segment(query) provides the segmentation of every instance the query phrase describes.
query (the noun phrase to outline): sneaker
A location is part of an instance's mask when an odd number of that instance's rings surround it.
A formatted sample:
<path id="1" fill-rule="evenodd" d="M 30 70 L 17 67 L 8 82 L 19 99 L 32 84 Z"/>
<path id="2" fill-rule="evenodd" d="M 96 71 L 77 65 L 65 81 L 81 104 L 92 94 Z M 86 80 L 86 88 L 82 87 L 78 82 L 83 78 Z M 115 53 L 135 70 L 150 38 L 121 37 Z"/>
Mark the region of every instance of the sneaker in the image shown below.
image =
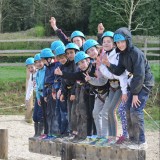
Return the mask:
<path id="1" fill-rule="evenodd" d="M 39 139 L 40 140 L 41 140 L 47 137 L 47 134 L 43 134 L 37 138 Z"/>
<path id="2" fill-rule="evenodd" d="M 88 144 L 92 142 L 92 141 L 96 139 L 92 138 L 92 136 L 87 136 L 87 138 L 79 142 L 79 144 Z"/>
<path id="3" fill-rule="evenodd" d="M 120 136 L 116 142 L 116 144 L 121 144 L 128 140 L 125 136 L 121 135 L 123 136 Z"/>
<path id="4" fill-rule="evenodd" d="M 146 142 L 144 143 L 138 144 L 134 143 L 130 145 L 128 145 L 128 148 L 131 149 L 144 150 L 146 150 L 148 148 L 148 144 Z"/>
<path id="5" fill-rule="evenodd" d="M 52 135 L 46 135 L 48 136 L 42 139 L 43 140 L 48 141 L 55 140 L 53 139 L 58 138 Z"/>

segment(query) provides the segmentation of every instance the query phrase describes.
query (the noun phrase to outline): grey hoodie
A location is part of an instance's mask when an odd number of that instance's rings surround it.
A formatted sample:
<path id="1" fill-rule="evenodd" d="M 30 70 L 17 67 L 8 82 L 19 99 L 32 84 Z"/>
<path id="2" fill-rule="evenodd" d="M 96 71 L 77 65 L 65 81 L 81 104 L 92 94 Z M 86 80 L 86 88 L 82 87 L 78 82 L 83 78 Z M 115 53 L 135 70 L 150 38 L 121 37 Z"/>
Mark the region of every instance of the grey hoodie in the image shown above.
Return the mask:
<path id="1" fill-rule="evenodd" d="M 132 37 L 130 32 L 127 28 L 123 27 L 115 31 L 115 34 L 119 34 L 123 35 L 126 39 L 127 43 L 127 47 L 125 51 L 120 51 L 117 47 L 116 51 L 119 52 L 120 52 L 119 58 L 119 62 L 118 66 L 117 66 L 113 64 L 110 65 L 109 70 L 113 73 L 117 75 L 121 75 L 124 71 L 125 69 L 133 74 L 133 76 L 132 80 L 130 84 L 130 90 L 133 95 L 137 95 L 141 90 L 144 84 L 147 88 L 147 86 L 154 86 L 154 79 L 150 69 L 150 67 L 146 58 L 145 57 L 143 52 L 138 48 L 132 44 Z"/>

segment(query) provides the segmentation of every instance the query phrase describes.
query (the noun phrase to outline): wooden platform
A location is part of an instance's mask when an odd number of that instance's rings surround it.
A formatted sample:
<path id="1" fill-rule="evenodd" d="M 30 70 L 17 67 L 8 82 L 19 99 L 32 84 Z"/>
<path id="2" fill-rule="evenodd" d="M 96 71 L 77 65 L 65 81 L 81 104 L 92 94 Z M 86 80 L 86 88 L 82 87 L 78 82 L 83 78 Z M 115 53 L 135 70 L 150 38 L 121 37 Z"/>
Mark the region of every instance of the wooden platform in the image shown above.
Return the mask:
<path id="1" fill-rule="evenodd" d="M 79 160 L 145 160 L 146 158 L 146 151 L 144 150 L 136 150 L 125 148 L 120 147 L 115 145 L 102 147 L 97 146 L 93 146 L 85 144 L 81 144 L 68 142 L 59 142 L 39 140 L 29 139 L 29 151 L 32 152 L 37 153 L 50 155 L 58 157 L 61 157 L 61 160 L 70 160 L 74 159 Z"/>

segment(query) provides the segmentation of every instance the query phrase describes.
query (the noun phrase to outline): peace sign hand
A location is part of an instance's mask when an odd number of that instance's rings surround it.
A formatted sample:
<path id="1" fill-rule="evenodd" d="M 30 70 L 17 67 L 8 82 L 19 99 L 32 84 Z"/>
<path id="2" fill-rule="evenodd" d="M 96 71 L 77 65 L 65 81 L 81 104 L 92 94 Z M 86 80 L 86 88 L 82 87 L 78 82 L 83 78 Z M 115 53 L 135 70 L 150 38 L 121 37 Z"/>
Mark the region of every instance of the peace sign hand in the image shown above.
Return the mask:
<path id="1" fill-rule="evenodd" d="M 54 74 L 59 75 L 63 75 L 63 74 L 59 67 L 57 67 L 54 72 Z"/>
<path id="2" fill-rule="evenodd" d="M 90 81 L 91 79 L 91 78 L 88 73 L 85 74 L 84 72 L 83 74 L 85 77 L 85 81 Z"/>

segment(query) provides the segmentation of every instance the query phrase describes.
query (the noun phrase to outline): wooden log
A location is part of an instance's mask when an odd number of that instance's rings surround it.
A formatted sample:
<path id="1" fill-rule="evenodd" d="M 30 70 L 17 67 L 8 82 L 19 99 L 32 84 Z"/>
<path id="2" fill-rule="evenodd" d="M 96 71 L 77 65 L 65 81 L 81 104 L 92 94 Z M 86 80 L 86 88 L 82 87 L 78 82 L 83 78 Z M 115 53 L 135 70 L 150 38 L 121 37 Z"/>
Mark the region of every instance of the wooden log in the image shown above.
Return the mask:
<path id="1" fill-rule="evenodd" d="M 33 94 L 29 100 L 29 102 L 27 106 L 26 105 L 27 109 L 25 115 L 25 121 L 28 123 L 32 123 L 32 117 L 33 103 Z M 27 88 L 30 75 L 29 71 L 28 70 L 27 68 L 26 71 L 26 90 Z"/>
<path id="2" fill-rule="evenodd" d="M 0 159 L 8 159 L 8 129 L 0 129 Z"/>
<path id="3" fill-rule="evenodd" d="M 91 145 L 74 143 L 62 141 L 63 142 L 51 141 L 42 141 L 34 140 L 30 139 L 29 146 L 30 151 L 33 152 L 38 153 L 51 155 L 62 158 L 62 160 L 70 160 L 74 159 L 79 160 L 145 160 L 146 158 L 146 151 L 144 150 L 128 149 L 127 147 L 119 145 L 103 146 L 93 146 Z"/>
<path id="4" fill-rule="evenodd" d="M 61 155 L 61 160 L 72 160 L 73 158 L 72 150 L 73 146 L 73 144 L 71 143 L 66 142 L 62 142 Z"/>

